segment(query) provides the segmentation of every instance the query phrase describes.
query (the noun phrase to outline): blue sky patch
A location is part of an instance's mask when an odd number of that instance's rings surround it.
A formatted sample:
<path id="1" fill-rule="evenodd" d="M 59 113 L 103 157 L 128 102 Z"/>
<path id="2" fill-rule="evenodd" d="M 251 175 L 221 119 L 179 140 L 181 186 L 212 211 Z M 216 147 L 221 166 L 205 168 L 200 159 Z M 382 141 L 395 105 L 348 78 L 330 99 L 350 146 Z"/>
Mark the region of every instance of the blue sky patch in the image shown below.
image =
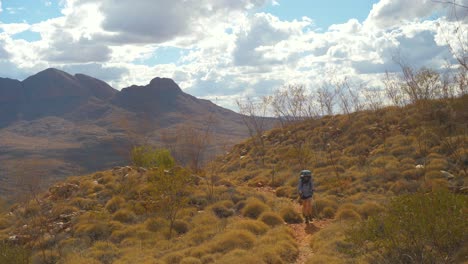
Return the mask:
<path id="1" fill-rule="evenodd" d="M 48 19 L 62 16 L 61 12 L 61 8 L 58 3 L 58 0 L 6 0 L 2 1 L 2 11 L 0 14 L 0 22 L 5 23 L 21 23 L 25 22 L 31 24 L 37 23 Z"/>
<path id="2" fill-rule="evenodd" d="M 267 6 L 260 11 L 273 14 L 283 20 L 291 21 L 295 19 L 300 19 L 305 16 L 311 18 L 316 26 L 322 29 L 326 29 L 333 24 L 339 24 L 347 22 L 349 19 L 356 18 L 361 22 L 366 19 L 373 5 L 379 1 L 375 0 L 362 0 L 356 1 L 348 0 L 326 1 L 294 0 L 278 0 L 279 5 L 271 5 Z"/>
<path id="3" fill-rule="evenodd" d="M 41 40 L 41 36 L 38 32 L 34 32 L 29 30 L 27 30 L 20 33 L 16 34 L 11 37 L 14 39 L 21 39 L 25 40 L 29 42 L 37 41 Z"/>

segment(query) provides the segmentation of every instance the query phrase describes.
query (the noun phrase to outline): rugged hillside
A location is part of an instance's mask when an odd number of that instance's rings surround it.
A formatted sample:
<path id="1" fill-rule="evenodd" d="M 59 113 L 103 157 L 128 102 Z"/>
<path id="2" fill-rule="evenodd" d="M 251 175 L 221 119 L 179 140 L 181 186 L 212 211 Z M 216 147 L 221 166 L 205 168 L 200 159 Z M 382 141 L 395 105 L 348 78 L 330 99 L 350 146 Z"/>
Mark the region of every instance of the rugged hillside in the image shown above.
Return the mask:
<path id="1" fill-rule="evenodd" d="M 266 186 L 273 187 L 277 197 L 295 198 L 298 181 L 298 172 L 302 169 L 310 169 L 314 176 L 316 189 L 314 212 L 316 219 L 335 219 L 334 223 L 313 236 L 309 244 L 316 255 L 307 263 L 342 263 L 359 257 L 361 261 L 373 263 L 395 263 L 404 260 L 396 258 L 412 250 L 427 256 L 416 263 L 437 263 L 446 257 L 450 262 L 461 263 L 466 261 L 467 244 L 466 235 L 468 228 L 465 220 L 468 207 L 468 106 L 468 95 L 455 99 L 422 101 L 405 107 L 389 107 L 375 111 L 363 111 L 346 115 L 328 116 L 318 119 L 312 119 L 269 131 L 263 135 L 264 147 L 250 140 L 235 147 L 228 156 L 221 157 L 212 167 L 221 178 L 228 179 L 235 185 L 245 185 L 253 187 Z M 385 213 L 381 222 L 365 222 L 370 229 L 375 226 L 375 233 L 360 231 L 353 238 L 363 233 L 357 250 L 346 235 L 349 225 L 344 222 L 351 220 L 353 226 L 381 213 Z M 442 195 L 432 199 L 432 191 L 449 190 L 455 194 L 451 196 Z M 404 231 L 410 232 L 410 241 L 405 246 L 397 242 L 405 243 Z M 440 253 L 436 248 L 438 241 L 445 245 L 445 253 Z M 386 241 L 392 232 L 401 233 L 401 237 L 393 237 L 394 241 Z M 442 233 L 451 233 L 451 241 L 441 239 Z M 386 233 L 383 225 L 394 222 Z M 393 251 L 383 252 L 383 248 L 392 246 Z M 415 193 L 424 193 L 420 199 Z M 440 219 L 448 220 L 441 225 Z M 364 255 L 356 254 L 362 250 Z M 416 199 L 411 204 L 409 199 Z"/>
<path id="2" fill-rule="evenodd" d="M 13 252 L 18 256 L 32 256 L 36 263 L 124 263 L 386 263 L 405 255 L 414 258 L 423 256 L 419 263 L 462 263 L 466 261 L 466 231 L 467 193 L 468 137 L 466 128 L 468 117 L 468 96 L 459 99 L 427 101 L 401 108 L 396 107 L 307 120 L 269 131 L 263 135 L 264 146 L 249 140 L 236 146 L 226 155 L 207 165 L 202 173 L 195 175 L 179 167 L 166 170 L 162 167 L 150 169 L 121 167 L 80 177 L 74 177 L 53 186 L 45 194 L 32 194 L 36 199 L 11 207 L 0 219 L 0 237 L 6 241 L 3 248 L 6 257 Z M 302 221 L 296 201 L 297 173 L 304 168 L 312 170 L 316 187 L 314 199 L 314 220 L 310 225 L 298 224 Z M 384 243 L 387 237 L 394 242 Z M 424 252 L 415 257 L 413 252 Z M 371 233 L 373 225 L 378 232 Z"/>
<path id="3" fill-rule="evenodd" d="M 202 143 L 206 153 L 218 153 L 224 148 L 246 138 L 247 132 L 239 114 L 204 100 L 198 99 L 183 92 L 173 80 L 162 78 L 155 78 L 147 86 L 133 86 L 117 91 L 103 81 L 81 74 L 72 75 L 56 69 L 47 69 L 22 81 L 0 78 L 0 167 L 0 195 L 14 195 L 23 186 L 22 179 L 27 176 L 41 178 L 44 186 L 48 185 L 50 180 L 90 172 L 128 163 L 128 155 L 131 145 L 148 144 L 158 146 L 162 145 L 176 149 L 181 145 L 180 139 L 190 137 L 194 138 L 205 133 L 210 140 Z M 185 163 L 190 158 L 181 154 L 176 157 Z M 187 135 L 183 137 L 175 131 L 186 131 Z"/>

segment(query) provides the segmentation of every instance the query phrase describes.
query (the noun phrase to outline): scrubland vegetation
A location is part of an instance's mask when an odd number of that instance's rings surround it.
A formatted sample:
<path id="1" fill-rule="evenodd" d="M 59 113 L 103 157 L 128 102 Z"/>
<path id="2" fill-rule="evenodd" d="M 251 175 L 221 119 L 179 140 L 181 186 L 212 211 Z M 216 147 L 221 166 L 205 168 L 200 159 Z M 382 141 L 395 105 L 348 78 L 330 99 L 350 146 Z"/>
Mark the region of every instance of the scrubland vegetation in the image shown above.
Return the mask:
<path id="1" fill-rule="evenodd" d="M 246 103 L 239 102 L 251 135 L 250 139 L 236 146 L 204 167 L 190 170 L 176 164 L 169 151 L 146 146 L 133 148 L 132 165 L 68 179 L 51 187 L 48 192 L 31 197 L 31 201 L 5 208 L 0 218 L 0 263 L 254 263 L 295 263 L 301 251 L 289 225 L 303 222 L 302 216 L 294 209 L 298 172 L 306 168 L 313 172 L 316 189 L 313 204 L 315 219 L 328 219 L 330 224 L 313 234 L 309 243 L 313 253 L 306 263 L 462 263 L 467 261 L 467 202 L 468 152 L 466 67 L 463 75 L 455 75 L 451 84 L 445 85 L 438 73 L 424 69 L 416 72 L 404 67 L 405 79 L 400 82 L 388 79 L 386 92 L 393 105 L 385 105 L 383 101 L 373 100 L 362 103 L 349 86 L 341 84 L 336 90 L 320 89 L 313 100 L 306 96 L 303 87 L 295 87 L 266 99 L 258 106 L 251 101 Z M 281 123 L 280 127 L 267 132 L 255 109 L 265 110 L 266 103 L 271 104 Z M 333 112 L 341 108 L 340 115 Z"/>

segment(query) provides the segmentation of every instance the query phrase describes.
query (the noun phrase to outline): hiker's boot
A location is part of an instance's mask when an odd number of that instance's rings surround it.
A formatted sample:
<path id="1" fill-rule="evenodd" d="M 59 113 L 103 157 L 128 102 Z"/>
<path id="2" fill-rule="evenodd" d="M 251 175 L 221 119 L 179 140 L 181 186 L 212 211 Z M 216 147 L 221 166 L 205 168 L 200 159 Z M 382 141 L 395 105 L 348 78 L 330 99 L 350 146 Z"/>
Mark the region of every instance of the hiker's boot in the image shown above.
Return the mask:
<path id="1" fill-rule="evenodd" d="M 307 216 L 305 216 L 305 223 L 308 224 L 309 222 L 309 217 Z"/>

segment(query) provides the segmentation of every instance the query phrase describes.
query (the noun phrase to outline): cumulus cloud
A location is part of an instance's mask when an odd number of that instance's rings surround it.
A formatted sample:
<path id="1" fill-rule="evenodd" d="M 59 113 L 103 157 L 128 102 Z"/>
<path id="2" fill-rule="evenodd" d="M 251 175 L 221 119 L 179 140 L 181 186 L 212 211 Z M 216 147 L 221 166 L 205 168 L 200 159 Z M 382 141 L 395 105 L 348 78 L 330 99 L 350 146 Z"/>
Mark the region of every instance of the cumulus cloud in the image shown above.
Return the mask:
<path id="1" fill-rule="evenodd" d="M 406 23 L 414 21 L 421 21 L 421 20 L 435 15 L 440 16 L 444 16 L 448 19 L 458 19 L 466 17 L 466 9 L 460 6 L 468 6 L 468 1 L 464 0 L 454 1 L 456 5 L 451 4 L 450 1 L 416 0 L 409 1 L 403 0 L 382 0 L 374 5 L 367 18 L 365 24 L 382 28 L 397 27 Z"/>
<path id="2" fill-rule="evenodd" d="M 10 58 L 10 55 L 4 47 L 5 46 L 5 42 L 1 39 L 0 40 L 0 60 L 6 60 Z"/>
<path id="3" fill-rule="evenodd" d="M 100 10 L 104 17 L 102 24 L 103 29 L 113 34 L 106 35 L 110 41 L 121 43 L 160 43 L 184 36 L 191 35 L 203 34 L 204 29 L 210 27 L 209 20 L 214 17 L 228 19 L 233 12 L 240 11 L 245 11 L 265 4 L 267 0 L 241 0 L 237 1 L 219 0 L 183 1 L 163 0 L 119 1 L 105 0 L 100 2 Z"/>
<path id="4" fill-rule="evenodd" d="M 275 64 L 283 62 L 279 59 L 269 55 L 271 50 L 267 47 L 273 47 L 283 41 L 292 39 L 303 34 L 303 29 L 311 24 L 311 20 L 304 20 L 300 22 L 295 21 L 293 22 L 281 21 L 276 17 L 269 14 L 261 13 L 255 15 L 250 21 L 249 27 L 245 29 L 237 35 L 236 47 L 233 54 L 233 61 L 235 65 L 243 65 L 252 66 L 266 64 Z"/>
<path id="5" fill-rule="evenodd" d="M 51 44 L 52 49 L 50 48 L 44 51 L 43 55 L 45 60 L 55 62 L 76 62 L 80 63 L 87 62 L 107 62 L 111 57 L 111 49 L 106 45 L 102 43 L 97 43 L 91 40 L 84 38 L 80 38 L 79 40 L 75 41 L 71 35 L 66 33 L 56 33 L 52 43 Z"/>

